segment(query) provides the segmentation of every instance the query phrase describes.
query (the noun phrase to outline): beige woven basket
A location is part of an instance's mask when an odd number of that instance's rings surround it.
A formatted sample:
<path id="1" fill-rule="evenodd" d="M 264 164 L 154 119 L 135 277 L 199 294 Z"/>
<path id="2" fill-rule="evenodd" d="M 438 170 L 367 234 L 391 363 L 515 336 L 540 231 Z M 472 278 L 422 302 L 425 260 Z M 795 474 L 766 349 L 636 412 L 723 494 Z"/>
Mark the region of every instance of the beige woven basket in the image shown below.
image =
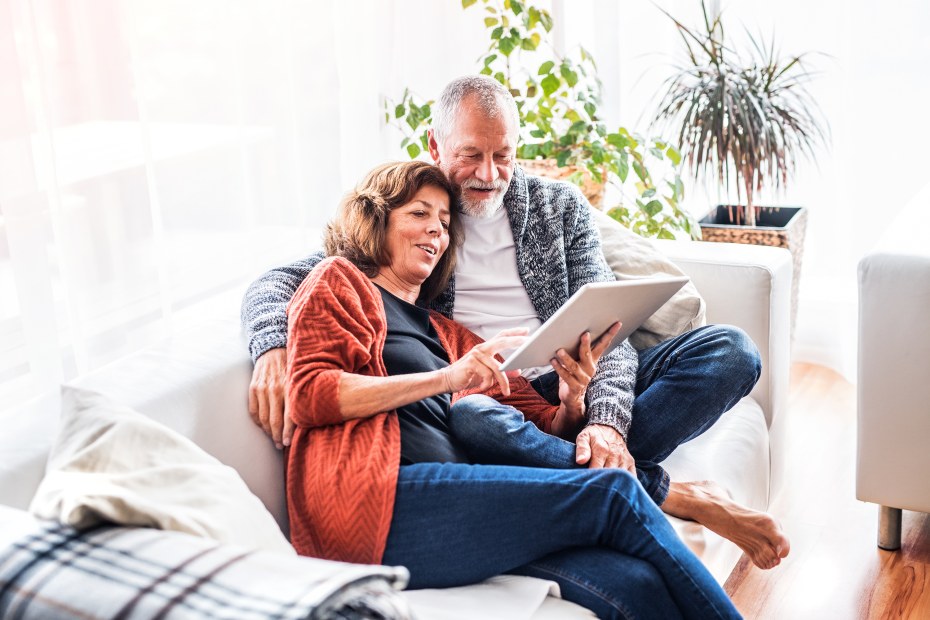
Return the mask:
<path id="1" fill-rule="evenodd" d="M 580 189 L 592 206 L 598 209 L 603 209 L 603 200 L 606 183 L 597 183 L 587 170 L 578 166 L 572 166 L 559 167 L 555 159 L 538 159 L 532 160 L 518 159 L 517 163 L 529 174 L 557 180 L 566 180 L 575 173 L 582 171 L 583 181 Z"/>

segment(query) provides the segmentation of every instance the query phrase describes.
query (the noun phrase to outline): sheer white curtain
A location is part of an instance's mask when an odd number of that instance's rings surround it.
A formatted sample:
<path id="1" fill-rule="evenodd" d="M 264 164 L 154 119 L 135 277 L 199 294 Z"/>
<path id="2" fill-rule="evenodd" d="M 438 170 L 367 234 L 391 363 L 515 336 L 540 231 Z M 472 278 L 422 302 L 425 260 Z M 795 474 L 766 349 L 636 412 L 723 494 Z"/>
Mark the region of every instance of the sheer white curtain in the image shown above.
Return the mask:
<path id="1" fill-rule="evenodd" d="M 310 2 L 291 0 L 0 0 L 0 411 L 182 328 L 203 301 L 227 292 L 232 306 L 245 284 L 269 266 L 301 256 L 318 244 L 319 231 L 345 190 L 375 163 L 402 156 L 392 135 L 382 127 L 381 96 L 398 93 L 417 73 L 435 75 L 435 82 L 421 85 L 429 93 L 446 79 L 446 69 L 464 72 L 471 62 L 446 62 L 464 32 L 430 43 L 427 36 L 434 27 L 452 31 L 462 9 L 458 3 L 410 2 Z"/>

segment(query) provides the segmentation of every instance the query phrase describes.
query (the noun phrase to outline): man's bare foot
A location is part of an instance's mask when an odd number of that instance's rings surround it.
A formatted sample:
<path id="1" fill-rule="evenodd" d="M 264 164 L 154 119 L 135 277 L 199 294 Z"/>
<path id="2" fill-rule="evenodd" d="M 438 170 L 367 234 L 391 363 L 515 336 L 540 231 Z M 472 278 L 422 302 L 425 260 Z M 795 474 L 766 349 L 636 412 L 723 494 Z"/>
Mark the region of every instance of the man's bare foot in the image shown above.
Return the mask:
<path id="1" fill-rule="evenodd" d="M 661 506 L 662 510 L 670 515 L 695 521 L 738 545 L 758 568 L 769 569 L 777 566 L 790 550 L 790 543 L 777 522 L 768 514 L 750 509 L 734 502 L 720 486 L 710 481 L 671 483 L 667 499 Z"/>

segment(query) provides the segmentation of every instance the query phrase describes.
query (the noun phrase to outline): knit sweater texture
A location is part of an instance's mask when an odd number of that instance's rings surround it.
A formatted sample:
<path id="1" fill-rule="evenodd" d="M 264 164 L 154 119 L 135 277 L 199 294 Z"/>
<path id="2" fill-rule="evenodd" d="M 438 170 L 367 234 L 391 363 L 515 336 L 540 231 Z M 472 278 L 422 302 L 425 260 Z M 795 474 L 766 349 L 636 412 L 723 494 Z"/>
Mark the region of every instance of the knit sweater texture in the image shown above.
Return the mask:
<path id="1" fill-rule="evenodd" d="M 599 234 L 592 218 L 590 205 L 575 185 L 525 174 L 517 165 L 504 201 L 515 242 L 518 272 L 541 321 L 545 321 L 578 289 L 589 282 L 612 281 L 614 276 L 603 255 Z M 267 272 L 250 286 L 243 301 L 242 320 L 248 335 L 250 354 L 254 360 L 270 348 L 283 347 L 287 344 L 286 306 L 300 284 L 324 255 L 321 251 L 305 259 Z M 589 424 L 604 424 L 614 427 L 626 438 L 631 420 L 638 360 L 638 355 L 630 343 L 626 341 L 600 360 L 586 395 Z M 454 305 L 455 285 L 454 278 L 446 290 L 431 304 L 431 308 L 451 318 Z"/>
<path id="2" fill-rule="evenodd" d="M 370 280 L 345 258 L 328 258 L 321 262 L 299 288 L 288 309 L 288 408 L 297 426 L 287 455 L 286 488 L 292 544 L 300 554 L 334 560 L 362 563 L 381 563 L 391 522 L 400 457 L 400 429 L 395 410 L 345 422 L 339 404 L 339 388 L 342 372 L 371 376 L 387 376 L 382 355 L 388 325 L 381 296 Z M 511 395 L 504 398 L 497 387 L 483 393 L 519 409 L 540 428 L 549 432 L 557 407 L 548 404 L 524 378 L 511 379 Z M 481 340 L 477 335 L 434 311 L 430 318 L 452 364 Z M 452 402 L 475 391 L 455 392 Z"/>

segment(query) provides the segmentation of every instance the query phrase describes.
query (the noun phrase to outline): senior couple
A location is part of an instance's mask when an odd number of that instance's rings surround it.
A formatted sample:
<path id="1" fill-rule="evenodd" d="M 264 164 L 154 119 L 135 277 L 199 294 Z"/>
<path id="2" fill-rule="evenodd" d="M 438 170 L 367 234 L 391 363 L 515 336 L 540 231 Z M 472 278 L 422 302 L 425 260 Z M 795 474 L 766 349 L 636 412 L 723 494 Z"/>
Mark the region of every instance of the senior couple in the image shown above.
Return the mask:
<path id="1" fill-rule="evenodd" d="M 506 572 L 557 580 L 564 596 L 603 617 L 709 618 L 739 616 L 726 594 L 674 532 L 661 512 L 699 522 L 739 545 L 757 566 L 771 569 L 788 553 L 789 543 L 772 517 L 736 504 L 709 482 L 671 481 L 660 463 L 680 444 L 703 433 L 754 386 L 760 376 L 759 352 L 743 332 L 728 326 L 706 326 L 638 352 L 627 342 L 603 355 L 620 324 L 601 334 L 583 334 L 577 359 L 559 350 L 550 367 L 503 374 L 496 354 L 516 347 L 586 282 L 613 280 L 585 200 L 574 186 L 527 175 L 514 163 L 519 123 L 514 98 L 494 80 L 475 75 L 450 82 L 435 107 L 428 148 L 436 166 L 420 162 L 386 164 L 375 169 L 344 200 L 325 233 L 325 253 L 263 275 L 248 291 L 242 307 L 255 366 L 249 397 L 252 416 L 287 453 L 287 493 L 292 542 L 301 554 L 338 560 L 406 565 L 414 588 L 464 585 Z"/>

